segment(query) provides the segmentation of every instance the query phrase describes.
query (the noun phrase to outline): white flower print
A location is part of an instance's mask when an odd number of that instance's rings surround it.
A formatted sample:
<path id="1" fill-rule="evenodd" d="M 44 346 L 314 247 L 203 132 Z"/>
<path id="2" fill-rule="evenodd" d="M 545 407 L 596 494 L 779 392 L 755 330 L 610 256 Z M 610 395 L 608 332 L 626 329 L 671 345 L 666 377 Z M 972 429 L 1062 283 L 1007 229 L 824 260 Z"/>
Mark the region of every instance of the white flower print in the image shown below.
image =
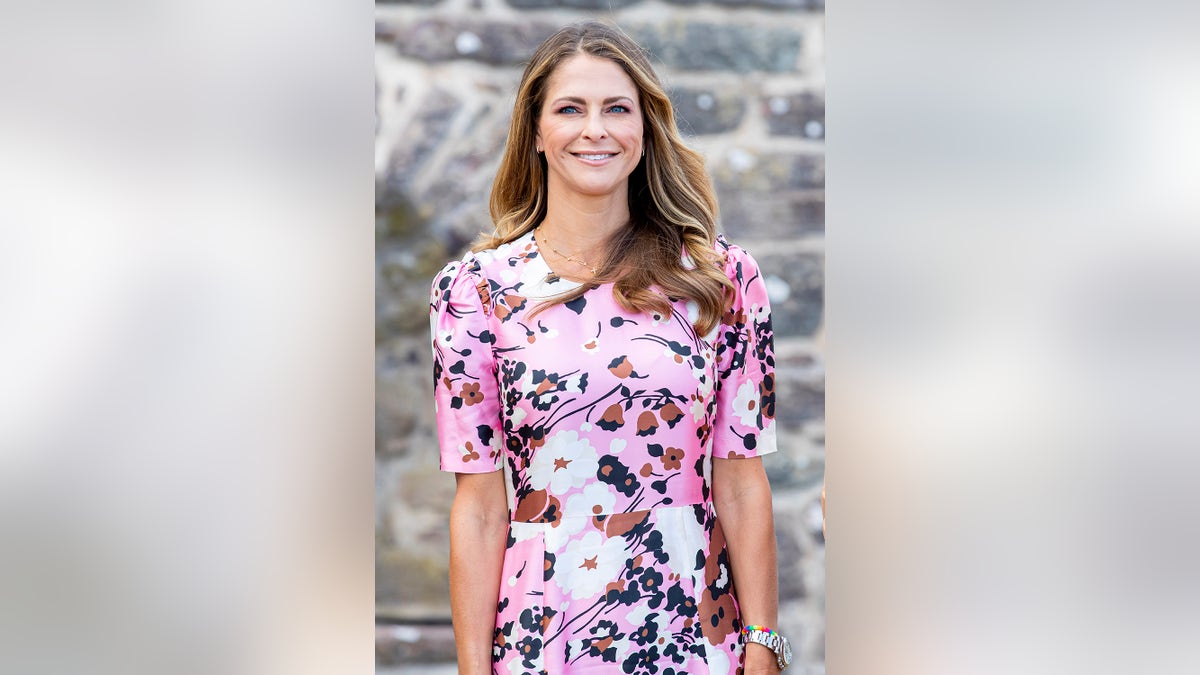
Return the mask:
<path id="1" fill-rule="evenodd" d="M 564 391 L 570 393 L 583 393 L 583 389 L 581 387 L 582 380 L 586 373 L 582 374 L 578 374 L 567 377 L 563 382 L 564 386 Z"/>
<path id="2" fill-rule="evenodd" d="M 574 541 L 559 554 L 555 567 L 555 583 L 575 599 L 592 597 L 602 592 L 608 583 L 612 582 L 620 572 L 627 557 L 622 537 L 605 538 L 597 531 L 592 530 L 586 533 L 581 539 Z"/>
<path id="3" fill-rule="evenodd" d="M 760 399 L 757 384 L 751 380 L 747 380 L 740 385 L 733 403 L 733 411 L 743 426 L 751 428 L 757 428 L 757 419 L 759 411 Z"/>
<path id="4" fill-rule="evenodd" d="M 723 650 L 717 649 L 708 649 L 706 653 L 708 661 L 707 663 L 708 671 L 711 675 L 731 675 L 732 671 L 730 662 L 728 656 Z"/>
<path id="5" fill-rule="evenodd" d="M 707 407 L 705 399 L 697 395 L 692 397 L 689 411 L 694 422 L 698 424 L 702 423 L 707 411 Z"/>
<path id="6" fill-rule="evenodd" d="M 490 249 L 471 253 L 472 257 L 482 266 L 488 266 L 495 258 L 495 249 Z"/>
<path id="7" fill-rule="evenodd" d="M 571 516 L 591 516 L 613 512 L 616 504 L 616 496 L 608 484 L 600 482 L 593 482 L 585 487 L 583 491 L 575 494 L 567 499 L 564 514 Z"/>
<path id="8" fill-rule="evenodd" d="M 523 660 L 520 658 L 513 658 L 508 664 L 507 669 L 510 675 L 524 675 L 528 670 L 523 664 Z"/>
<path id="9" fill-rule="evenodd" d="M 769 317 L 770 312 L 768 305 L 751 304 L 747 312 L 747 319 L 759 323 L 765 322 Z"/>
<path id="10" fill-rule="evenodd" d="M 580 487 L 590 480 L 595 480 L 599 461 L 598 454 L 586 438 L 580 438 L 578 433 L 572 429 L 553 434 L 544 445 L 536 451 L 529 470 L 530 484 L 535 489 L 544 489 L 548 486 L 553 493 L 561 494 L 572 487 Z"/>
<path id="11" fill-rule="evenodd" d="M 528 413 L 526 409 L 518 405 L 519 406 L 514 406 L 509 416 L 513 428 L 517 428 L 522 424 Z"/>
<path id="12" fill-rule="evenodd" d="M 527 264 L 522 266 L 520 277 L 520 281 L 522 285 L 528 288 L 538 288 L 545 281 L 546 275 L 545 271 L 539 265 Z"/>
<path id="13" fill-rule="evenodd" d="M 711 370 L 705 370 L 706 375 L 703 379 L 697 378 L 697 384 L 696 395 L 703 400 L 707 400 L 713 393 L 715 377 Z"/>
<path id="14" fill-rule="evenodd" d="M 631 626 L 638 627 L 644 624 L 647 616 L 652 610 L 646 603 L 639 603 L 631 608 L 623 619 Z"/>
<path id="15" fill-rule="evenodd" d="M 567 498 L 560 527 L 568 536 L 577 534 L 591 523 L 591 518 L 599 514 L 615 512 L 616 496 L 607 484 L 599 482 L 594 482 L 587 485 L 582 492 L 576 493 Z"/>
<path id="16" fill-rule="evenodd" d="M 697 553 L 705 548 L 707 539 L 703 525 L 691 513 L 678 510 L 668 510 L 660 512 L 656 528 L 663 536 L 662 550 L 667 556 L 667 565 L 671 572 L 692 580 L 696 570 Z"/>

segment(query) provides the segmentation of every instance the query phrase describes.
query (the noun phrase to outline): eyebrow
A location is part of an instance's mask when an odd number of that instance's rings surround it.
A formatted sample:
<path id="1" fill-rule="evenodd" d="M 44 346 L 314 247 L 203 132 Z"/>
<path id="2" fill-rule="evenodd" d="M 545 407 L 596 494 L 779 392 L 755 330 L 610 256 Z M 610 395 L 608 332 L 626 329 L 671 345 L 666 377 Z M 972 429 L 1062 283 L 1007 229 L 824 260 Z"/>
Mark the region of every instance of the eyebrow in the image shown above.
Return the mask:
<path id="1" fill-rule="evenodd" d="M 560 102 L 568 102 L 582 105 L 586 105 L 586 101 L 582 98 L 573 96 L 566 96 L 555 99 L 554 103 L 556 104 Z M 603 100 L 602 104 L 606 105 L 624 100 L 633 103 L 633 100 L 627 96 L 615 96 L 613 97 L 609 97 Z"/>

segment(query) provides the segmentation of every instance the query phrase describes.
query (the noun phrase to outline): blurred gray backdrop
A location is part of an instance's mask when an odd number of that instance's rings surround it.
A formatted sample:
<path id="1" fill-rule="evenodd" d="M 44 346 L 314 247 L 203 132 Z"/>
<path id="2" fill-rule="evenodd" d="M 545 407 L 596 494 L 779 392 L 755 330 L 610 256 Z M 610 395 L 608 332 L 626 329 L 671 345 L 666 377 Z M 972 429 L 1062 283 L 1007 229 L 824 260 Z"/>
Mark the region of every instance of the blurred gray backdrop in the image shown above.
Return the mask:
<path id="1" fill-rule="evenodd" d="M 676 104 L 680 127 L 689 144 L 704 155 L 721 203 L 720 229 L 756 256 L 767 276 L 777 341 L 779 452 L 765 459 L 774 494 L 780 566 L 780 630 L 793 639 L 796 658 L 792 673 L 824 673 L 824 553 L 819 498 L 824 466 L 824 372 L 822 358 L 824 227 L 824 0 L 611 0 L 406 0 L 376 3 L 376 417 L 376 667 L 387 672 L 452 672 L 453 650 L 447 586 L 448 516 L 454 490 L 453 475 L 440 473 L 432 408 L 431 352 L 428 335 L 428 293 L 433 274 L 448 260 L 459 257 L 478 231 L 491 228 L 486 201 L 505 138 L 515 89 L 525 61 L 537 44 L 563 24 L 591 17 L 611 19 L 649 51 Z"/>

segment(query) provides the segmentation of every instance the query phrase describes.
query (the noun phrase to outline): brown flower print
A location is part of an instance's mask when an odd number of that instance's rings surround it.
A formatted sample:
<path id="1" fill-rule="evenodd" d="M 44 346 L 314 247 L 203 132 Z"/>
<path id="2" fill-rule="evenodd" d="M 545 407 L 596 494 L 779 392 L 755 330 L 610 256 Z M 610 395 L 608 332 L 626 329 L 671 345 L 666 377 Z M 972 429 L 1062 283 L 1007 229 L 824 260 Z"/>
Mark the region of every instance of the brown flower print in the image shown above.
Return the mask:
<path id="1" fill-rule="evenodd" d="M 674 428 L 683 416 L 682 410 L 673 402 L 669 402 L 659 410 L 659 414 L 663 421 L 667 423 L 670 428 Z"/>
<path id="2" fill-rule="evenodd" d="M 465 383 L 459 395 L 464 401 L 465 405 L 470 406 L 474 405 L 483 401 L 485 397 L 481 392 L 480 384 L 476 383 Z"/>
<path id="3" fill-rule="evenodd" d="M 625 378 L 630 376 L 633 372 L 633 367 L 627 356 L 623 355 L 615 359 L 609 364 L 608 368 L 612 374 L 619 378 Z"/>
<path id="4" fill-rule="evenodd" d="M 513 520 L 519 522 L 556 522 L 561 514 L 561 505 L 559 500 L 545 490 L 537 490 L 525 496 L 518 501 L 516 509 L 513 515 Z"/>
<path id="5" fill-rule="evenodd" d="M 681 448 L 667 447 L 663 455 L 660 459 L 665 470 L 673 471 L 681 469 L 681 460 L 685 457 L 685 453 Z"/>
<path id="6" fill-rule="evenodd" d="M 636 435 L 641 436 L 647 436 L 652 435 L 658 430 L 658 418 L 650 411 L 644 411 L 639 416 L 637 420 L 637 430 Z"/>
<path id="7" fill-rule="evenodd" d="M 597 425 L 602 429 L 606 431 L 614 431 L 625 424 L 624 415 L 623 417 L 624 410 L 620 404 L 612 404 L 606 408 L 600 419 L 598 420 Z"/>

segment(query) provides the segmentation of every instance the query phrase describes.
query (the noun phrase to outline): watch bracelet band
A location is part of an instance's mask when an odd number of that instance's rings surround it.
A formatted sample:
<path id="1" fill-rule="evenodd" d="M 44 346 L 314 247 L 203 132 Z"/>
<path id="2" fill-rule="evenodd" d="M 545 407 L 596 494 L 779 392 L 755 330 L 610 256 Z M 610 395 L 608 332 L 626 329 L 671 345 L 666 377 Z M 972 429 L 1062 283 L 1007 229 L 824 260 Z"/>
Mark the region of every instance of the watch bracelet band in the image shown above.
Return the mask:
<path id="1" fill-rule="evenodd" d="M 778 664 L 781 669 L 786 667 L 783 651 L 784 651 L 785 638 L 773 630 L 765 626 L 753 625 L 748 625 L 742 628 L 741 633 L 744 642 L 748 644 L 752 642 L 769 648 L 775 654 Z"/>
<path id="2" fill-rule="evenodd" d="M 765 646 L 769 648 L 773 651 L 778 651 L 780 644 L 780 640 L 778 635 L 773 633 L 767 634 L 761 631 L 752 631 L 745 633 L 747 643 L 751 642 Z"/>

